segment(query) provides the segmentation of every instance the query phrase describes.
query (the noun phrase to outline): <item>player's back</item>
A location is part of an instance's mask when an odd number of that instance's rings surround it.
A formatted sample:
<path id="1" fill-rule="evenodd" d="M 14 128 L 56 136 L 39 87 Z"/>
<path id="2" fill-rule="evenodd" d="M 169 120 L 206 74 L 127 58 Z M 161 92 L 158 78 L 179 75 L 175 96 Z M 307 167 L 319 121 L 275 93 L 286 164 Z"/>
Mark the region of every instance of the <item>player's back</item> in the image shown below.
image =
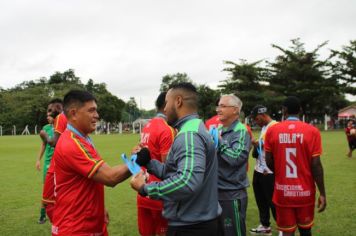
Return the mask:
<path id="1" fill-rule="evenodd" d="M 288 120 L 274 125 L 267 130 L 266 139 L 265 150 L 272 153 L 274 159 L 275 179 L 275 193 L 273 199 L 276 204 L 280 203 L 284 205 L 297 206 L 312 204 L 315 193 L 315 185 L 311 170 L 312 157 L 320 156 L 321 152 L 321 147 L 320 132 L 314 127 L 298 120 Z"/>
<path id="2" fill-rule="evenodd" d="M 144 127 L 141 133 L 141 144 L 148 147 L 150 153 L 151 159 L 154 159 L 163 162 L 162 157 L 167 155 L 172 145 L 174 138 L 175 134 L 174 129 L 170 127 L 162 116 L 159 115 L 149 121 Z M 161 210 L 163 207 L 162 202 L 154 200 L 144 197 L 137 195 L 137 205 L 140 207 L 148 208 L 156 210 Z M 147 182 L 148 183 L 155 181 L 162 181 L 153 175 L 149 175 Z"/>
<path id="3" fill-rule="evenodd" d="M 141 144 L 148 147 L 149 151 L 150 149 L 151 158 L 162 162 L 161 155 L 166 155 L 168 152 L 173 142 L 174 136 L 174 131 L 166 122 L 163 118 L 159 117 L 155 117 L 149 121 L 149 123 L 145 125 L 141 133 Z"/>

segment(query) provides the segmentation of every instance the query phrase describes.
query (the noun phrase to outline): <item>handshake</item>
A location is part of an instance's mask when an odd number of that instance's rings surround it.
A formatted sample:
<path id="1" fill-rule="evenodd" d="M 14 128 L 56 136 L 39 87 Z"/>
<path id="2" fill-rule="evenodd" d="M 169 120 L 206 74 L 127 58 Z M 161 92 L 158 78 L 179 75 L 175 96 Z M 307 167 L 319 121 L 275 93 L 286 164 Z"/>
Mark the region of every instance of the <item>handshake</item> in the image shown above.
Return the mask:
<path id="1" fill-rule="evenodd" d="M 132 174 L 135 175 L 139 173 L 141 169 L 140 167 L 146 167 L 146 166 L 150 161 L 151 159 L 149 150 L 145 147 L 143 148 L 141 148 L 137 153 L 132 155 L 130 160 L 127 158 L 125 154 L 122 154 L 121 157 L 125 163 Z"/>

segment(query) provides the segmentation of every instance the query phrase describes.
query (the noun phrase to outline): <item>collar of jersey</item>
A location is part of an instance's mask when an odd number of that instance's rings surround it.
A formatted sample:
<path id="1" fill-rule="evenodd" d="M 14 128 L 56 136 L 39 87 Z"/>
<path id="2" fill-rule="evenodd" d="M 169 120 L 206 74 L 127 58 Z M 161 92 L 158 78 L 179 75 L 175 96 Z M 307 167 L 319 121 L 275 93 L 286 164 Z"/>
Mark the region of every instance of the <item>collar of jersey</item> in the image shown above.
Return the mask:
<path id="1" fill-rule="evenodd" d="M 196 113 L 192 113 L 194 114 L 190 114 L 178 120 L 173 126 L 173 127 L 178 129 L 179 131 L 180 129 L 186 121 L 191 120 L 189 119 L 199 118 L 198 114 Z"/>
<path id="2" fill-rule="evenodd" d="M 293 116 L 289 116 L 286 120 L 291 121 L 299 121 L 299 118 Z"/>
<path id="3" fill-rule="evenodd" d="M 74 133 L 78 136 L 86 140 L 87 141 L 93 146 L 92 140 L 91 140 L 89 136 L 85 136 L 81 133 L 74 127 L 70 124 L 67 124 L 67 129 Z"/>

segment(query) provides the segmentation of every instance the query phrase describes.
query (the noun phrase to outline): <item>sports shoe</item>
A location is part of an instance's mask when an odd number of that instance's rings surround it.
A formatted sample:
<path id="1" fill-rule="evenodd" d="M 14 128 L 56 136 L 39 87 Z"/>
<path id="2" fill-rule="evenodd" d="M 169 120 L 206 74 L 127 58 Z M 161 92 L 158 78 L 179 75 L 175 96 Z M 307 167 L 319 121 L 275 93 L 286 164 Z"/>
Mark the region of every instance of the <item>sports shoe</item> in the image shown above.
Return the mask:
<path id="1" fill-rule="evenodd" d="M 38 221 L 38 224 L 44 224 L 46 221 L 46 217 L 43 217 L 41 216 Z"/>
<path id="2" fill-rule="evenodd" d="M 256 228 L 254 228 L 250 229 L 250 233 L 254 235 L 272 235 L 272 232 L 271 227 L 266 227 L 262 225 L 260 225 Z"/>

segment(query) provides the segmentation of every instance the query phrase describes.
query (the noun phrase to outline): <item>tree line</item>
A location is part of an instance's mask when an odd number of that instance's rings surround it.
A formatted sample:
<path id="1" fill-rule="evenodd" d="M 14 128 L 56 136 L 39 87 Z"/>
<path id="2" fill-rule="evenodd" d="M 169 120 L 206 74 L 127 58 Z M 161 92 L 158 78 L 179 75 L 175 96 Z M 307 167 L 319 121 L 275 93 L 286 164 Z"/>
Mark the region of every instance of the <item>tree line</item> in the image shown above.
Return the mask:
<path id="1" fill-rule="evenodd" d="M 216 102 L 221 94 L 236 94 L 244 102 L 243 111 L 247 116 L 255 104 L 262 104 L 268 107 L 273 118 L 280 119 L 281 109 L 280 105 L 286 96 L 294 95 L 300 98 L 302 102 L 303 112 L 307 120 L 320 119 L 326 114 L 336 116 L 338 110 L 350 104 L 346 97 L 347 94 L 356 96 L 356 40 L 352 40 L 340 50 L 331 49 L 326 59 L 320 59 L 319 50 L 326 46 L 328 42 L 323 42 L 311 51 L 307 51 L 300 39 L 292 39 L 289 48 L 283 48 L 273 43 L 272 47 L 278 50 L 279 54 L 273 61 L 261 60 L 250 62 L 242 59 L 238 62 L 228 61 L 224 62 L 225 67 L 222 71 L 227 73 L 227 78 L 219 83 L 218 88 L 214 89 L 205 84 L 197 84 L 185 73 L 168 74 L 163 76 L 159 91 L 166 91 L 170 85 L 181 82 L 193 82 L 197 87 L 200 98 L 199 100 L 200 116 L 205 119 L 215 115 Z M 139 117 L 148 118 L 155 114 L 154 110 L 147 111 L 139 109 L 133 96 L 126 102 L 109 92 L 105 83 L 96 83 L 90 78 L 85 85 L 72 69 L 62 72 L 56 72 L 48 78 L 44 77 L 34 80 L 26 81 L 9 89 L 0 89 L 0 126 L 3 126 L 3 134 L 10 134 L 12 125 L 23 128 L 27 125 L 40 127 L 46 123 L 46 106 L 53 97 L 61 97 L 71 89 L 84 89 L 93 93 L 98 101 L 98 108 L 101 118 L 106 122 L 115 123 L 120 122 L 131 122 Z"/>

